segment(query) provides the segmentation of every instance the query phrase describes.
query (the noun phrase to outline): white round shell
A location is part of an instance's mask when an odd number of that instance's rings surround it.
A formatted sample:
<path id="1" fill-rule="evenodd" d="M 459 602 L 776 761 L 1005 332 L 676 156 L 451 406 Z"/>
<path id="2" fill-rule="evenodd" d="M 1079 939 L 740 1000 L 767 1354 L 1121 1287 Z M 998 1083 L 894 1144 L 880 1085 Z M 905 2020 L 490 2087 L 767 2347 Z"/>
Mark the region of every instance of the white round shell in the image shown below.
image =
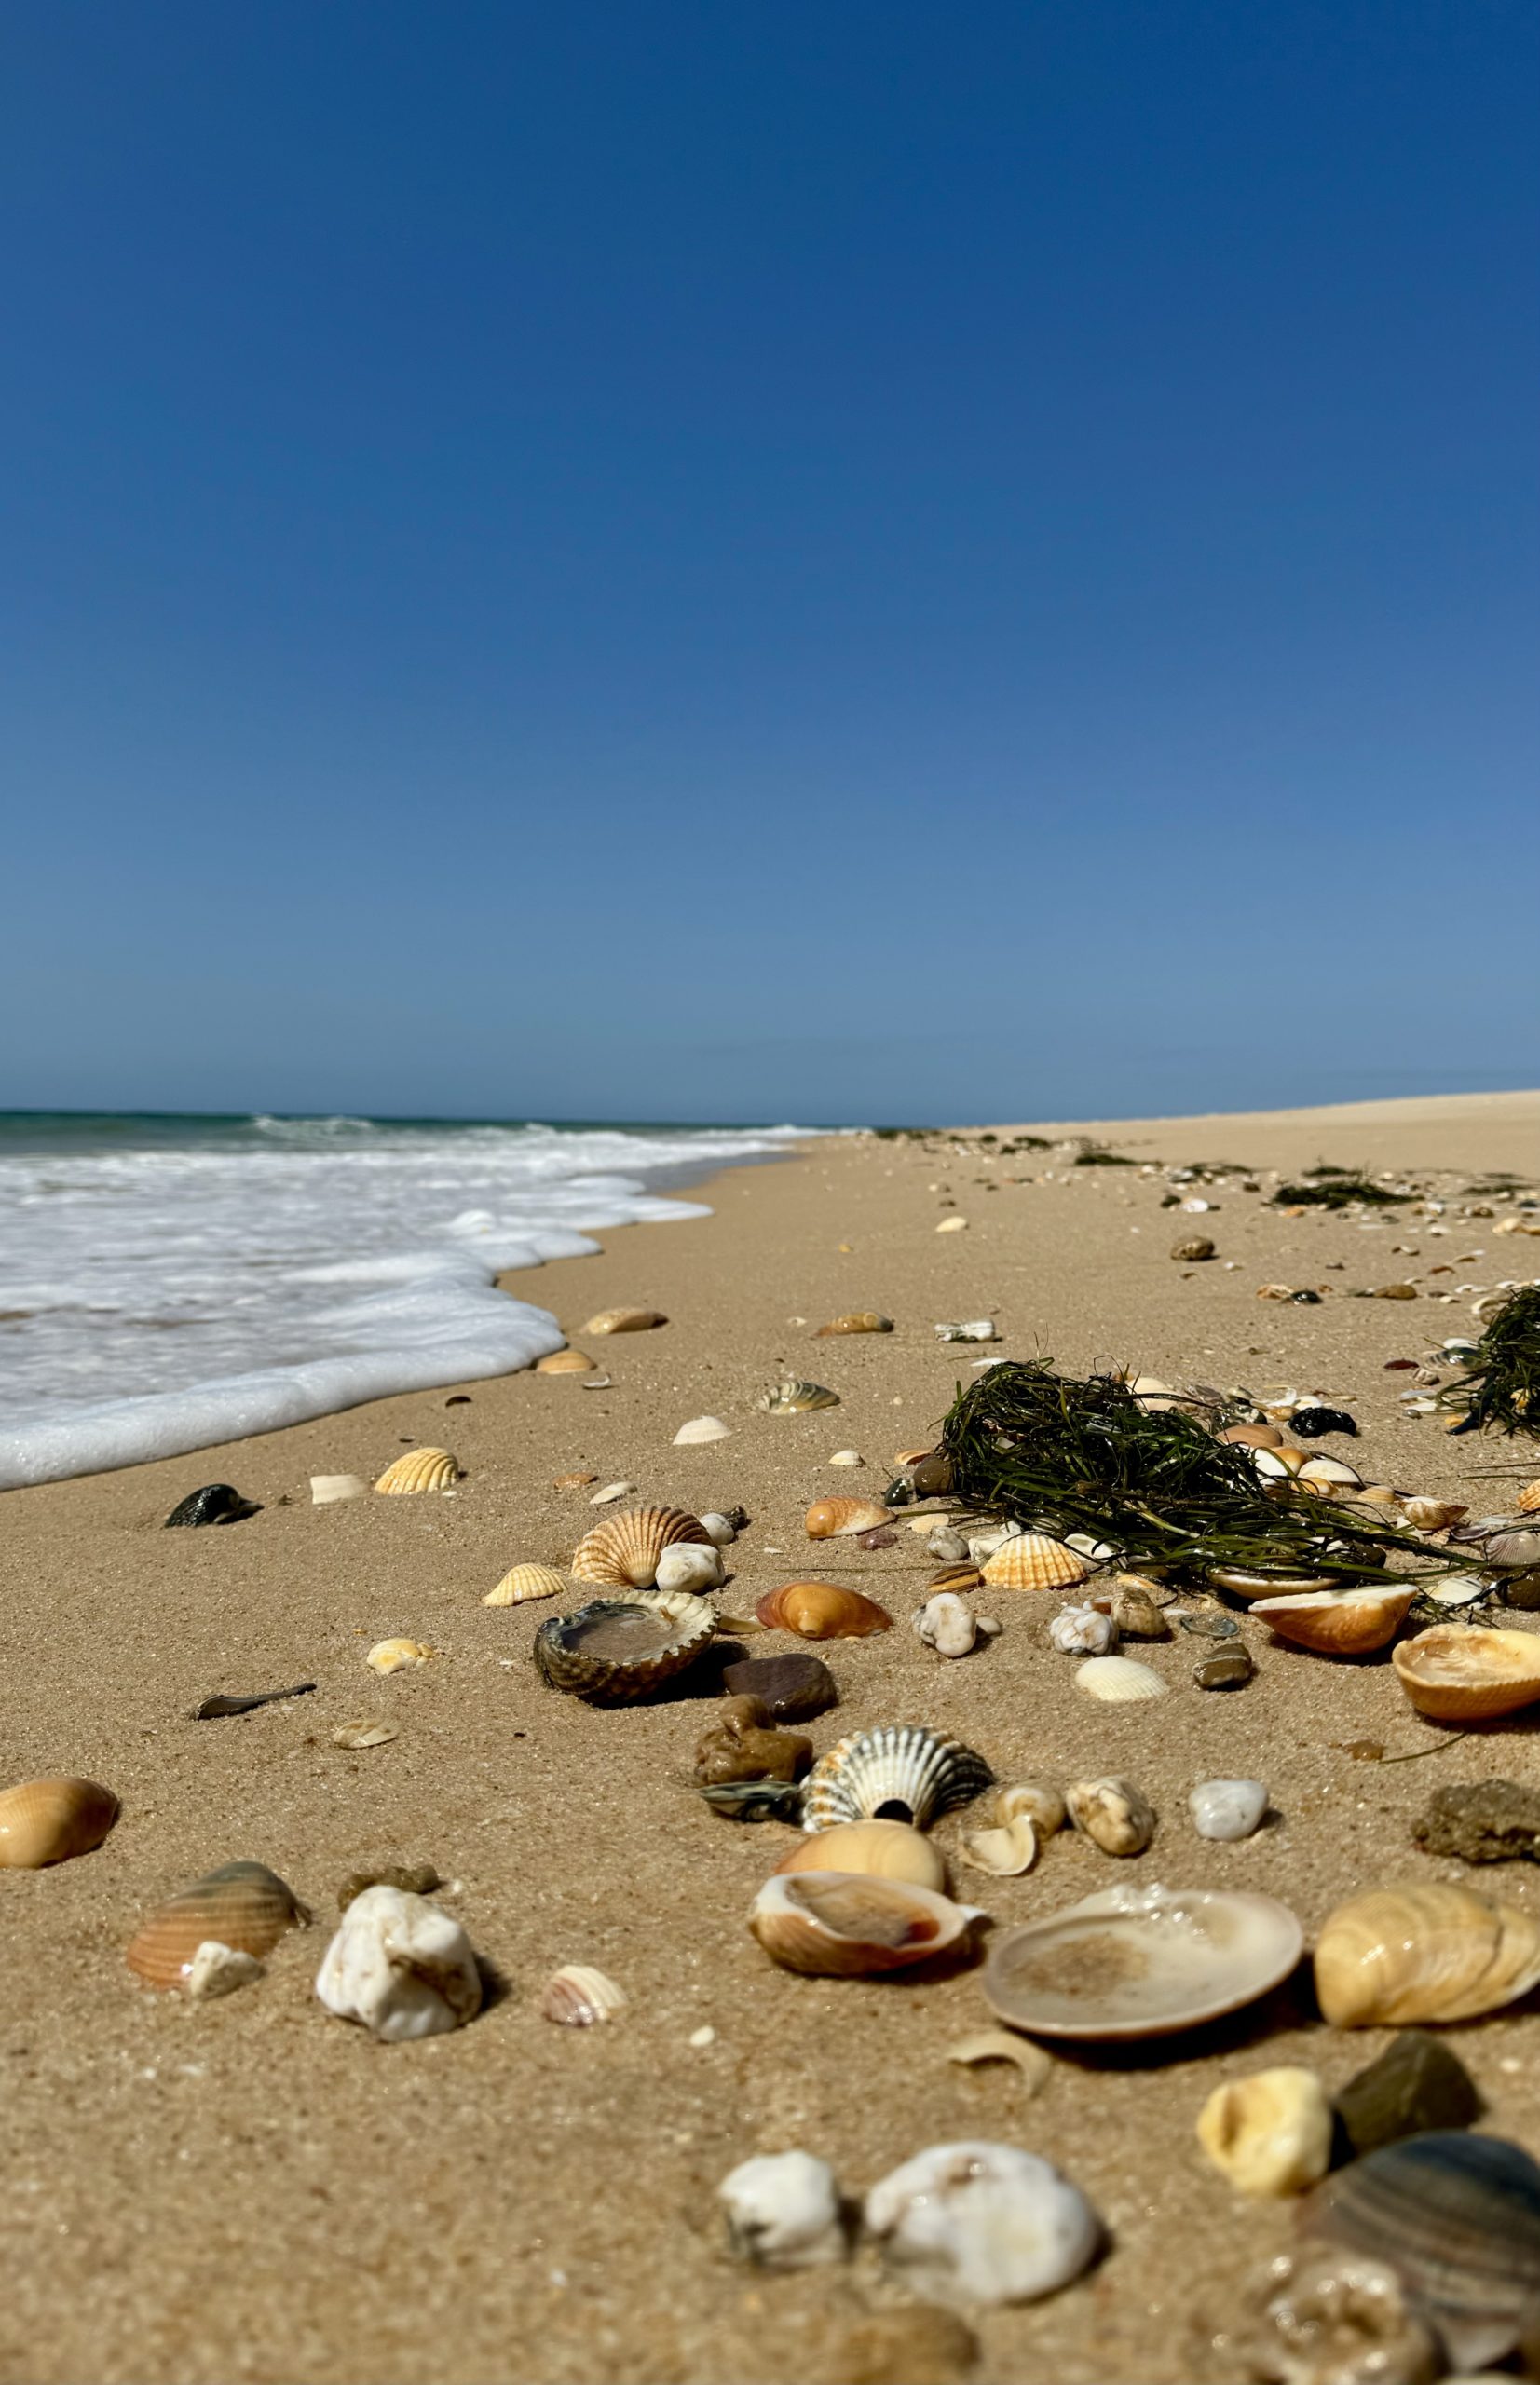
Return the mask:
<path id="1" fill-rule="evenodd" d="M 840 2259 L 846 2247 L 836 2176 L 826 2162 L 800 2149 L 780 2154 L 755 2157 L 738 2165 L 722 2181 L 716 2192 L 725 2208 L 730 2247 L 737 2256 L 766 2267 L 790 2269 Z"/>
<path id="2" fill-rule="evenodd" d="M 1130 1703 L 1154 1700 L 1167 1695 L 1167 1685 L 1158 1673 L 1139 1661 L 1116 1655 L 1091 1656 L 1077 1667 L 1075 1676 L 1077 1686 L 1097 1699 L 1108 1703 Z"/>
<path id="3" fill-rule="evenodd" d="M 1044 2160 L 1012 2146 L 984 2141 L 966 2141 L 930 2147 L 879 2182 L 865 2199 L 864 2224 L 886 2258 L 925 2297 L 941 2302 L 996 2305 L 1036 2299 L 1067 2284 L 1084 2270 L 1096 2254 L 1102 2230 L 1084 2194 Z"/>

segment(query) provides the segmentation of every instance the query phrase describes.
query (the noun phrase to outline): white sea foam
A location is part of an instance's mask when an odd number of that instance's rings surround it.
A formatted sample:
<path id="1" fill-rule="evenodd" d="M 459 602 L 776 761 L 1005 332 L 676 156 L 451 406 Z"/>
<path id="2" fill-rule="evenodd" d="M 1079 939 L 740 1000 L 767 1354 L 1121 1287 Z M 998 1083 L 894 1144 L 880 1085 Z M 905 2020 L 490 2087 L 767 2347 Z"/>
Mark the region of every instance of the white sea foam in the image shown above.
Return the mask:
<path id="1" fill-rule="evenodd" d="M 170 1455 L 314 1417 L 376 1397 L 516 1370 L 562 1344 L 552 1315 L 495 1289 L 497 1273 L 597 1251 L 592 1230 L 707 1215 L 701 1206 L 647 1192 L 647 1176 L 698 1170 L 784 1148 L 797 1130 L 560 1131 L 541 1127 L 396 1128 L 361 1120 L 259 1120 L 221 1138 L 125 1142 L 104 1149 L 0 1149 L 0 1489 Z"/>

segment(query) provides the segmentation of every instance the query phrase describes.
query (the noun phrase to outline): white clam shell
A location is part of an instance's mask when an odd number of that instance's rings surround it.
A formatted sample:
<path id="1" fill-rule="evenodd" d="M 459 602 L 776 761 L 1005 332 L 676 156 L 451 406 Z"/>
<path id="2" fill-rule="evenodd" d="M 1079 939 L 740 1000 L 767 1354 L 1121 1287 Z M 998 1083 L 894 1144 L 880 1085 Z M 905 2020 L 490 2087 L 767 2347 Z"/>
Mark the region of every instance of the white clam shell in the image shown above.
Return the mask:
<path id="1" fill-rule="evenodd" d="M 853 1467 L 863 1465 L 865 1461 L 860 1452 L 852 1449 L 844 1449 L 832 1454 L 826 1462 L 830 1465 L 844 1467 Z"/>
<path id="2" fill-rule="evenodd" d="M 1288 1907 L 1266 1896 L 1236 1891 L 1168 1888 L 1127 1883 L 1092 1896 L 1049 1917 L 997 1935 L 988 1950 L 983 1981 L 986 2000 L 999 2018 L 1037 2037 L 1128 2042 L 1173 2034 L 1240 2009 L 1275 1987 L 1296 1966 L 1304 1942 L 1302 1926 Z"/>
<path id="3" fill-rule="evenodd" d="M 1224 1779 L 1203 1781 L 1190 1793 L 1189 1804 L 1199 1836 L 1215 1841 L 1235 1841 L 1250 1836 L 1259 1826 L 1267 1808 L 1268 1793 L 1265 1784 L 1256 1779 Z"/>
<path id="4" fill-rule="evenodd" d="M 663 1548 L 657 1560 L 656 1588 L 662 1592 L 683 1591 L 696 1593 L 719 1587 L 724 1577 L 724 1564 L 718 1548 L 714 1545 L 677 1543 Z"/>
<path id="5" fill-rule="evenodd" d="M 793 2269 L 841 2259 L 846 2248 L 839 2191 L 828 2163 L 800 2149 L 780 2154 L 757 2156 L 740 2163 L 722 2181 L 716 2192 L 725 2209 L 730 2246 L 736 2255 L 769 2269 Z"/>
<path id="6" fill-rule="evenodd" d="M 720 1419 L 710 1415 L 703 1415 L 688 1421 L 674 1435 L 674 1446 L 688 1446 L 716 1442 L 730 1437 L 732 1429 Z"/>
<path id="7" fill-rule="evenodd" d="M 926 2298 L 949 2303 L 996 2305 L 1033 2300 L 1056 2290 L 1084 2272 L 1097 2251 L 1102 2229 L 1084 2194 L 1048 2162 L 1015 2146 L 985 2141 L 965 2141 L 929 2147 L 876 2184 L 865 2200 L 864 2223 L 887 2261 Z"/>
<path id="8" fill-rule="evenodd" d="M 351 1902 L 321 1964 L 314 1990 L 320 2003 L 334 2016 L 361 2024 L 378 2039 L 393 2043 L 449 2032 L 471 2019 L 481 2007 L 481 1980 L 471 1945 L 460 1923 L 429 1900 L 382 1884 L 365 1889 Z"/>
<path id="9" fill-rule="evenodd" d="M 1149 1702 L 1167 1695 L 1167 1684 L 1152 1669 L 1135 1659 L 1114 1655 L 1093 1656 L 1079 1665 L 1074 1675 L 1077 1686 L 1100 1701 L 1111 1703 Z"/>

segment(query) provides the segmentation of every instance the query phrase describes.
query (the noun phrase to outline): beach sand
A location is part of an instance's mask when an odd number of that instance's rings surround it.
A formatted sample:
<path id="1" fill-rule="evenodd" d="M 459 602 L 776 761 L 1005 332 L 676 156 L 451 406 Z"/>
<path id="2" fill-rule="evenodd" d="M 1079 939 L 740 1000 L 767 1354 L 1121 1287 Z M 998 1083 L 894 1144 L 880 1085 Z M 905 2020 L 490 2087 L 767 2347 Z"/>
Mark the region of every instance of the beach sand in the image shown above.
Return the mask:
<path id="1" fill-rule="evenodd" d="M 922 1719 L 977 1746 L 1002 1778 L 1126 1773 L 1161 1812 L 1154 1848 L 1127 1868 L 1062 1833 L 1025 1879 L 957 1879 L 1002 1925 L 1049 1913 L 1120 1877 L 1261 1888 L 1290 1902 L 1311 1931 L 1342 1895 L 1387 1878 L 1454 1876 L 1412 1850 L 1408 1826 L 1435 1786 L 1497 1772 L 1540 1788 L 1536 1737 L 1523 1719 L 1413 1765 L 1354 1762 L 1342 1743 L 1373 1737 L 1397 1754 L 1432 1744 L 1383 1661 L 1330 1666 L 1241 1623 L 1259 1673 L 1236 1694 L 1198 1692 L 1190 1638 L 1140 1650 L 1177 1694 L 1124 1712 L 1092 1703 L 1043 1638 L 1050 1602 L 988 1593 L 1005 1632 L 988 1653 L 947 1664 L 907 1629 L 933 1564 L 907 1530 L 892 1549 L 810 1548 L 800 1519 L 815 1495 L 883 1488 L 894 1450 L 926 1443 L 976 1353 L 936 1344 L 935 1321 L 996 1314 L 1006 1356 L 1043 1355 L 1071 1372 L 1111 1358 L 1173 1378 L 1327 1390 L 1358 1417 L 1364 1476 L 1496 1509 L 1540 1467 L 1540 1451 L 1402 1419 L 1390 1361 L 1473 1329 L 1469 1295 L 1436 1305 L 1440 1288 L 1540 1274 L 1540 1244 L 1450 1209 L 1442 1234 L 1398 1212 L 1373 1232 L 1319 1213 L 1288 1220 L 1231 1184 L 1207 1220 L 1159 1208 L 1165 1183 L 1111 1167 L 1025 1183 L 1059 1153 L 981 1161 L 902 1141 L 835 1138 L 704 1187 L 710 1220 L 609 1233 L 603 1255 L 507 1279 L 603 1359 L 612 1389 L 529 1374 L 391 1399 L 231 1447 L 3 1497 L 4 1778 L 78 1769 L 116 1789 L 124 1815 L 100 1852 L 50 1871 L 0 1877 L 0 2178 L 12 2264 L 0 2315 L 0 2380 L 607 2380 L 647 2385 L 920 2375 L 861 2365 L 851 2331 L 910 2302 L 868 2264 L 766 2277 L 727 2258 L 714 2191 L 737 2160 L 796 2145 L 825 2157 L 852 2193 L 931 2142 L 1000 2136 L 1052 2158 L 1103 2214 L 1111 2250 L 1090 2278 L 1045 2304 L 977 2315 L 980 2379 L 1083 2385 L 1232 2377 L 1239 2282 L 1291 2237 L 1288 2207 L 1241 2203 L 1198 2153 L 1192 2123 L 1213 2085 L 1268 2064 L 1308 2062 L 1336 2089 L 1389 2040 L 1326 2030 L 1299 1985 L 1222 2026 L 1125 2058 L 1057 2059 L 1034 2100 L 1008 2065 L 960 2070 L 945 2050 L 987 2019 L 975 1974 L 837 1983 L 777 1971 L 746 1932 L 744 1912 L 789 1834 L 717 1819 L 691 1791 L 690 1760 L 710 1697 L 595 1711 L 541 1687 L 528 1652 L 550 1606 L 488 1610 L 482 1596 L 515 1559 L 565 1562 L 593 1512 L 556 1474 L 631 1479 L 646 1499 L 750 1511 L 723 1604 L 741 1613 L 775 1582 L 811 1574 L 859 1584 L 893 1611 L 892 1633 L 826 1648 L 843 1704 L 810 1727 L 818 1747 L 864 1724 Z M 501 1983 L 480 2020 L 453 2037 L 390 2048 L 323 2014 L 311 1985 L 349 1871 L 425 1860 Z M 1082 1128 L 1139 1159 L 1455 1170 L 1451 1190 L 1495 1169 L 1540 1171 L 1540 1094 Z M 202 2007 L 142 1991 L 122 1960 L 139 1918 L 170 1889 L 237 1856 L 271 1863 L 316 1911 L 253 1988 Z M 1452 2033 L 1498 2130 L 1540 2154 L 1540 2081 L 1528 2010 Z M 413 1443 L 450 1447 L 468 1472 L 452 1497 L 308 1504 L 311 1472 L 374 1474 Z M 1277 1819 L 1239 1846 L 1199 1841 L 1185 1805 L 1199 1779 L 1265 1777 Z M 565 2031 L 538 2015 L 541 1980 L 566 1961 L 599 1964 L 632 1999 L 614 2026 Z M 190 1488 L 220 1479 L 264 1504 L 246 1523 L 166 1534 L 161 1520 Z M 829 1383 L 840 1407 L 784 1420 L 755 1412 L 754 1398 L 786 1371 Z M 318 1693 L 232 1721 L 189 1721 L 199 1698 L 310 1681 Z M 613 1302 L 657 1305 L 662 1329 L 592 1342 L 583 1321 Z M 440 1651 L 426 1669 L 376 1682 L 363 1651 L 400 1632 Z M 871 1305 L 897 1320 L 893 1335 L 814 1341 L 825 1318 Z M 367 1712 L 400 1725 L 391 1744 L 344 1753 L 334 1726 Z M 1220 1261 L 1187 1272 L 1167 1255 L 1180 1229 L 1212 1233 Z M 733 1426 L 719 1444 L 673 1449 L 677 1425 L 705 1411 Z M 1269 1281 L 1330 1288 L 1314 1308 L 1257 1300 Z M 1348 1300 L 1346 1287 L 1412 1280 L 1418 1303 Z M 1506 1866 L 1501 1892 L 1540 1913 L 1540 1881 Z M 862 1472 L 827 1467 L 845 1444 L 865 1453 Z"/>

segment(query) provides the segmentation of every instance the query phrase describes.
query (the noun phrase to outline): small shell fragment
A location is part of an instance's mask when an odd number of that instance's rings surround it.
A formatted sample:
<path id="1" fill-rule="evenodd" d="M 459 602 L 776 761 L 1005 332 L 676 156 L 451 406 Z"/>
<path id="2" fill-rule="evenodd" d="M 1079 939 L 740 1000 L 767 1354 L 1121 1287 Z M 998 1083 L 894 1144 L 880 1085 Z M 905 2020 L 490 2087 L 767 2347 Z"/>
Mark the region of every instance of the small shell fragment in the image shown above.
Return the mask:
<path id="1" fill-rule="evenodd" d="M 548 1599 L 566 1592 L 570 1587 L 568 1577 L 554 1568 L 538 1563 L 526 1562 L 514 1565 L 484 1598 L 482 1602 L 494 1608 Z"/>
<path id="2" fill-rule="evenodd" d="M 1061 1653 L 1087 1656 L 1104 1656 L 1114 1647 L 1118 1630 L 1111 1615 L 1089 1604 L 1065 1606 L 1051 1621 L 1048 1631 L 1049 1644 Z"/>
<path id="3" fill-rule="evenodd" d="M 1037 1837 L 1030 1818 L 1023 1813 L 994 1828 L 961 1833 L 960 1844 L 963 1860 L 970 1867 L 998 1876 L 1017 1876 L 1029 1871 L 1037 1856 Z"/>
<path id="4" fill-rule="evenodd" d="M 581 1329 L 584 1332 L 606 1335 L 652 1329 L 663 1325 L 667 1320 L 661 1313 L 650 1308 L 623 1306 L 600 1311 Z"/>
<path id="5" fill-rule="evenodd" d="M 716 1442 L 730 1437 L 732 1429 L 720 1419 L 710 1415 L 703 1415 L 688 1421 L 674 1435 L 674 1446 L 690 1446 Z"/>
<path id="6" fill-rule="evenodd" d="M 1103 2236 L 1097 2214 L 1081 2191 L 1046 2160 L 1011 2145 L 974 2141 L 931 2146 L 879 2181 L 865 2199 L 864 2224 L 890 2267 L 920 2296 L 945 2303 L 993 2306 L 1035 2300 L 1068 2284 L 1091 2264 Z"/>
<path id="7" fill-rule="evenodd" d="M 788 1415 L 819 1411 L 839 1404 L 839 1396 L 829 1388 L 804 1379 L 789 1378 L 784 1380 L 771 1391 L 761 1397 L 756 1404 L 761 1411 L 772 1415 Z"/>
<path id="8" fill-rule="evenodd" d="M 590 1505 L 595 1506 L 606 1506 L 634 1493 L 636 1488 L 634 1483 L 626 1479 L 618 1479 L 604 1486 L 591 1496 Z"/>
<path id="9" fill-rule="evenodd" d="M 536 1362 L 535 1372 L 549 1376 L 589 1373 L 594 1371 L 594 1361 L 579 1349 L 570 1346 L 544 1356 Z"/>
<path id="10" fill-rule="evenodd" d="M 1035 2094 L 1045 2083 L 1052 2066 L 1051 2058 L 1029 2039 L 1003 2029 L 984 2029 L 953 2041 L 946 2050 L 947 2061 L 967 2068 L 996 2061 L 1010 2063 L 1018 2071 L 1029 2092 Z"/>
<path id="11" fill-rule="evenodd" d="M 602 1971 L 587 1966 L 566 1965 L 551 1974 L 541 1993 L 539 2009 L 543 2018 L 560 2025 L 583 2027 L 609 2022 L 627 2007 L 628 1999 L 623 1990 Z"/>
<path id="12" fill-rule="evenodd" d="M 262 1979 L 266 1966 L 255 1956 L 211 1938 L 198 1945 L 184 1980 L 185 1992 L 194 2001 L 213 2000 Z"/>
<path id="13" fill-rule="evenodd" d="M 347 1750 L 359 1751 L 388 1743 L 400 1736 L 396 1725 L 380 1718 L 364 1717 L 345 1722 L 334 1728 L 332 1735 L 334 1744 Z"/>
<path id="14" fill-rule="evenodd" d="M 836 1318 L 817 1329 L 817 1338 L 871 1333 L 888 1333 L 893 1329 L 892 1319 L 875 1311 L 847 1313 Z"/>
<path id="15" fill-rule="evenodd" d="M 1153 1670 L 1137 1660 L 1115 1655 L 1089 1657 L 1075 1669 L 1076 1686 L 1101 1701 L 1115 1704 L 1152 1701 L 1167 1695 L 1167 1684 Z"/>
<path id="16" fill-rule="evenodd" d="M 997 1635 L 1000 1626 L 974 1616 L 962 1599 L 952 1591 L 934 1591 L 911 1618 L 913 1629 L 921 1642 L 947 1658 L 957 1658 L 970 1654 L 981 1635 L 987 1638 Z"/>
<path id="17" fill-rule="evenodd" d="M 858 1467 L 864 1465 L 865 1462 L 861 1453 L 853 1449 L 843 1449 L 832 1454 L 826 1462 L 830 1465 L 842 1467 Z"/>
<path id="18" fill-rule="evenodd" d="M 375 1479 L 375 1492 L 388 1495 L 412 1495 L 446 1491 L 461 1478 L 461 1469 L 455 1456 L 443 1450 L 421 1448 L 403 1452 Z"/>
<path id="19" fill-rule="evenodd" d="M 353 1474 L 310 1476 L 309 1482 L 312 1504 L 318 1506 L 338 1503 L 364 1494 L 370 1486 L 361 1478 Z"/>
<path id="20" fill-rule="evenodd" d="M 368 1651 L 364 1662 L 377 1674 L 384 1676 L 404 1670 L 419 1667 L 430 1660 L 436 1652 L 429 1647 L 408 1638 L 391 1638 L 377 1642 Z"/>

